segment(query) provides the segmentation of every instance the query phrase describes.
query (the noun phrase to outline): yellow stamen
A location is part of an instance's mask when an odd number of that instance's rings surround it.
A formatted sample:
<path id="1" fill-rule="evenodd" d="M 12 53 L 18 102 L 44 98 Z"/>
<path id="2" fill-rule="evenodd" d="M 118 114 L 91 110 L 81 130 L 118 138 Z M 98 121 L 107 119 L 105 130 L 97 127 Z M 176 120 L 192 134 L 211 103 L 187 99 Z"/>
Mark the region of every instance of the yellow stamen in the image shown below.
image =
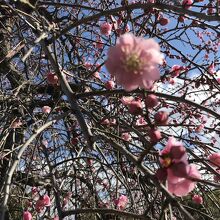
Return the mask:
<path id="1" fill-rule="evenodd" d="M 164 167 L 169 167 L 171 165 L 171 161 L 172 162 L 170 157 L 167 157 L 163 159 L 163 163 Z"/>
<path id="2" fill-rule="evenodd" d="M 125 60 L 124 64 L 125 68 L 127 71 L 131 71 L 135 73 L 133 74 L 138 74 L 138 70 L 139 70 L 141 66 L 141 62 L 138 56 L 136 55 L 138 54 L 132 54 Z"/>

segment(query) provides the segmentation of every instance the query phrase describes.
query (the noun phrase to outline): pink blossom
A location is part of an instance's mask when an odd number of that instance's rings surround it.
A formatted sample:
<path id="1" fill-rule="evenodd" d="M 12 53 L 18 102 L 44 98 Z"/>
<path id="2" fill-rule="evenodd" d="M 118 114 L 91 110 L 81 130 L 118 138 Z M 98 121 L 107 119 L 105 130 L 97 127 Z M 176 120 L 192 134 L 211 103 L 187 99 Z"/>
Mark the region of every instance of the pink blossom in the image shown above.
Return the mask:
<path id="1" fill-rule="evenodd" d="M 43 106 L 42 108 L 42 112 L 46 114 L 49 114 L 51 111 L 51 107 L 47 106 Z"/>
<path id="2" fill-rule="evenodd" d="M 204 129 L 204 124 L 202 124 L 198 125 L 195 129 L 195 132 L 199 133 L 200 132 Z"/>
<path id="3" fill-rule="evenodd" d="M 131 29 L 129 24 L 126 24 L 125 31 L 125 32 L 129 32 Z"/>
<path id="4" fill-rule="evenodd" d="M 215 70 L 215 66 L 213 62 L 208 68 L 208 72 L 213 75 L 216 71 Z"/>
<path id="5" fill-rule="evenodd" d="M 168 24 L 169 23 L 169 19 L 164 17 L 161 17 L 159 20 L 160 25 L 164 26 Z"/>
<path id="6" fill-rule="evenodd" d="M 153 108 L 157 106 L 159 102 L 157 96 L 153 95 L 155 94 L 152 94 L 148 95 L 145 99 L 145 104 L 147 108 Z"/>
<path id="7" fill-rule="evenodd" d="M 109 121 L 109 124 L 112 125 L 116 125 L 117 122 L 115 118 L 111 118 Z"/>
<path id="8" fill-rule="evenodd" d="M 101 124 L 104 125 L 109 125 L 110 123 L 109 119 L 106 119 L 102 121 Z"/>
<path id="9" fill-rule="evenodd" d="M 138 101 L 134 100 L 132 101 L 131 102 L 128 106 L 129 110 L 128 108 L 129 113 L 136 115 L 142 114 L 143 104 L 142 106 L 141 100 L 136 100 Z"/>
<path id="10" fill-rule="evenodd" d="M 155 123 L 159 125 L 166 125 L 168 122 L 168 113 L 164 111 L 160 111 L 158 112 L 154 115 L 154 117 Z"/>
<path id="11" fill-rule="evenodd" d="M 184 71 L 184 67 L 179 65 L 173 65 L 171 70 L 172 74 L 173 77 L 177 77 L 181 72 L 183 69 Z"/>
<path id="12" fill-rule="evenodd" d="M 38 191 L 38 188 L 36 187 L 32 187 L 31 191 L 34 196 Z"/>
<path id="13" fill-rule="evenodd" d="M 155 80 L 158 80 L 160 77 L 159 71 L 156 64 L 163 64 L 163 57 L 160 52 L 160 48 L 158 43 L 152 39 L 145 39 L 141 37 L 135 37 L 132 33 L 127 33 L 118 38 L 116 45 L 110 48 L 108 52 L 108 58 L 106 62 L 106 66 L 111 75 L 115 77 L 117 82 L 124 87 L 125 91 L 131 91 L 139 87 L 149 89 L 151 89 Z"/>
<path id="14" fill-rule="evenodd" d="M 106 89 L 111 90 L 115 87 L 115 82 L 111 80 L 110 80 L 106 82 L 105 85 Z"/>
<path id="15" fill-rule="evenodd" d="M 59 220 L 59 217 L 57 216 L 55 216 L 53 220 Z"/>
<path id="16" fill-rule="evenodd" d="M 131 102 L 132 101 L 134 100 L 134 97 L 130 96 L 128 97 L 124 97 L 124 95 L 121 99 L 121 102 L 125 105 L 129 105 Z"/>
<path id="17" fill-rule="evenodd" d="M 108 36 L 111 35 L 112 27 L 112 25 L 110 23 L 106 22 L 104 23 L 102 23 L 100 27 L 100 30 L 101 34 Z"/>
<path id="18" fill-rule="evenodd" d="M 121 195 L 117 200 L 116 198 L 115 203 L 118 209 L 123 210 L 126 206 L 128 202 L 128 200 L 127 196 L 123 195 Z"/>
<path id="19" fill-rule="evenodd" d="M 47 80 L 48 84 L 55 85 L 59 84 L 58 83 L 58 79 L 59 80 L 57 75 L 53 73 L 49 72 L 47 75 Z"/>
<path id="20" fill-rule="evenodd" d="M 159 141 L 162 137 L 162 136 L 159 130 L 154 129 L 150 129 L 149 132 L 149 136 L 152 143 L 155 143 Z"/>
<path id="21" fill-rule="evenodd" d="M 156 174 L 159 179 L 162 180 L 167 179 L 169 193 L 170 192 L 178 196 L 184 196 L 186 195 L 194 189 L 196 184 L 196 179 L 200 179 L 201 177 L 200 173 L 199 172 L 194 164 L 188 164 L 186 150 L 182 144 L 181 142 L 176 141 L 176 139 L 172 137 L 171 138 L 170 137 L 166 146 L 160 153 L 160 163 L 162 164 L 163 168 L 159 169 Z"/>
<path id="22" fill-rule="evenodd" d="M 18 128 L 22 125 L 22 121 L 19 119 L 15 120 L 11 125 L 11 128 Z"/>
<path id="23" fill-rule="evenodd" d="M 185 16 L 179 16 L 178 19 L 179 22 L 184 22 L 185 18 Z"/>
<path id="24" fill-rule="evenodd" d="M 193 3 L 193 0 L 183 0 L 182 2 L 182 6 L 187 9 L 189 9 Z"/>
<path id="25" fill-rule="evenodd" d="M 143 117 L 141 117 L 137 119 L 136 124 L 138 126 L 142 126 L 147 125 L 147 123 Z"/>
<path id="26" fill-rule="evenodd" d="M 209 155 L 208 159 L 210 160 L 211 164 L 216 166 L 220 166 L 220 153 L 214 153 L 210 155 Z"/>
<path id="27" fill-rule="evenodd" d="M 201 176 L 199 172 L 194 164 L 192 164 L 188 166 L 187 178 L 183 178 L 179 177 L 173 175 L 173 173 L 168 171 L 168 175 L 167 179 L 168 183 L 168 189 L 169 191 L 177 196 L 185 196 L 194 189 L 196 185 L 196 181 L 191 180 L 190 178 L 201 179 Z"/>
<path id="28" fill-rule="evenodd" d="M 128 133 L 123 133 L 121 137 L 123 138 L 121 139 L 124 139 L 126 141 L 130 141 L 132 139 L 130 134 Z"/>
<path id="29" fill-rule="evenodd" d="M 43 198 L 44 206 L 51 206 L 51 204 L 50 197 L 48 195 L 44 195 Z"/>
<path id="30" fill-rule="evenodd" d="M 32 215 L 29 211 L 25 211 L 24 213 L 23 211 L 23 220 L 32 220 Z"/>
<path id="31" fill-rule="evenodd" d="M 122 96 L 121 101 L 123 104 L 128 106 L 128 111 L 132 114 L 141 114 L 142 112 L 143 107 L 142 103 L 140 99 L 136 100 L 135 101 L 134 97 L 130 97 L 132 96 L 128 97 L 123 97 Z"/>
<path id="32" fill-rule="evenodd" d="M 195 203 L 200 204 L 204 203 L 203 202 L 203 200 L 202 196 L 198 195 L 193 195 L 192 199 Z"/>
<path id="33" fill-rule="evenodd" d="M 68 201 L 69 200 L 65 197 L 63 200 L 62 206 L 63 208 L 67 205 Z"/>
<path id="34" fill-rule="evenodd" d="M 94 78 L 101 80 L 101 78 L 99 72 L 95 72 L 93 75 Z"/>
<path id="35" fill-rule="evenodd" d="M 41 197 L 40 198 L 36 203 L 35 208 L 37 212 L 41 212 L 44 208 L 45 207 L 51 206 L 51 204 L 50 197 L 47 195 L 45 195 Z"/>

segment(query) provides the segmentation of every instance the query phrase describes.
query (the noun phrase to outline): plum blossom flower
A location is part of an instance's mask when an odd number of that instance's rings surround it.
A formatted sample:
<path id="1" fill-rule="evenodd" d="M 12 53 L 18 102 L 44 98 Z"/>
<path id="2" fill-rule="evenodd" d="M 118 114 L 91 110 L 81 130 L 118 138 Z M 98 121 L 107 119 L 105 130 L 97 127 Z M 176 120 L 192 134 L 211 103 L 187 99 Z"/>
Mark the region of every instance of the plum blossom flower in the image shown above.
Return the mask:
<path id="1" fill-rule="evenodd" d="M 161 125 L 166 125 L 168 122 L 168 113 L 164 111 L 158 111 L 154 116 L 155 123 Z"/>
<path id="2" fill-rule="evenodd" d="M 163 26 L 167 25 L 169 23 L 169 19 L 165 17 L 161 17 L 159 20 L 160 25 Z"/>
<path id="3" fill-rule="evenodd" d="M 130 141 L 132 139 L 130 134 L 128 133 L 124 133 L 121 135 L 122 139 L 124 139 L 126 141 Z"/>
<path id="4" fill-rule="evenodd" d="M 149 136 L 152 143 L 157 143 L 162 137 L 161 132 L 159 130 L 155 129 L 150 129 L 149 132 Z"/>
<path id="5" fill-rule="evenodd" d="M 23 211 L 23 220 L 32 220 L 32 215 L 29 211 L 25 211 L 24 213 Z"/>
<path id="6" fill-rule="evenodd" d="M 162 180 L 167 180 L 168 189 L 169 191 L 177 196 L 184 196 L 186 195 L 194 189 L 196 184 L 196 179 L 200 179 L 201 177 L 200 173 L 199 172 L 194 164 L 189 164 L 187 158 L 186 150 L 182 143 L 175 140 L 175 138 L 171 137 L 171 139 L 170 137 L 166 146 L 160 153 L 160 162 L 163 167 L 158 170 L 157 174 L 156 174 L 159 180 L 164 181 Z"/>
<path id="7" fill-rule="evenodd" d="M 215 64 L 213 62 L 210 66 L 209 64 L 208 71 L 212 76 L 215 72 L 216 74 L 215 68 Z"/>
<path id="8" fill-rule="evenodd" d="M 109 125 L 110 123 L 109 119 L 105 119 L 100 123 L 103 125 Z"/>
<path id="9" fill-rule="evenodd" d="M 128 106 L 129 109 L 127 110 L 132 114 L 137 115 L 142 114 L 143 104 L 142 106 L 141 100 L 135 100 L 131 101 L 131 102 Z"/>
<path id="10" fill-rule="evenodd" d="M 156 64 L 163 64 L 163 57 L 160 51 L 160 47 L 158 43 L 152 39 L 145 39 L 141 37 L 137 37 L 130 33 L 126 33 L 119 38 L 118 39 L 115 46 L 111 47 L 108 52 L 108 58 L 106 62 L 106 67 L 111 75 L 115 77 L 117 83 L 123 86 L 126 91 L 131 91 L 139 87 L 147 89 L 151 89 L 155 80 L 158 80 L 160 77 L 159 71 Z"/>
<path id="11" fill-rule="evenodd" d="M 174 176 L 168 174 L 168 189 L 169 191 L 177 196 L 185 196 L 195 188 L 196 184 L 196 182 L 191 180 L 190 178 L 201 179 L 201 176 L 199 172 L 194 164 L 192 164 L 187 167 L 188 173 L 187 171 L 188 178 L 182 178 Z"/>
<path id="12" fill-rule="evenodd" d="M 101 78 L 99 72 L 95 72 L 93 75 L 93 77 L 99 80 L 101 80 Z"/>
<path id="13" fill-rule="evenodd" d="M 123 210 L 126 206 L 128 202 L 128 200 L 127 196 L 123 195 L 122 195 L 117 199 L 115 201 L 115 205 L 116 205 L 118 209 Z"/>
<path id="14" fill-rule="evenodd" d="M 38 192 L 39 191 L 37 187 L 34 186 L 34 188 L 33 186 L 31 190 L 32 194 L 32 195 L 36 195 Z"/>
<path id="15" fill-rule="evenodd" d="M 45 195 L 41 197 L 40 198 L 37 202 L 36 201 L 35 208 L 37 212 L 41 212 L 44 208 L 45 207 L 51 206 L 51 204 L 50 197 L 47 195 Z"/>
<path id="16" fill-rule="evenodd" d="M 182 5 L 185 9 L 189 9 L 193 3 L 193 0 L 184 0 L 182 1 Z"/>
<path id="17" fill-rule="evenodd" d="M 159 102 L 157 96 L 153 95 L 155 94 L 152 94 L 148 95 L 145 99 L 145 104 L 147 108 L 153 108 L 157 106 Z"/>
<path id="18" fill-rule="evenodd" d="M 132 101 L 134 100 L 134 97 L 131 96 L 127 97 L 123 96 L 121 99 L 121 102 L 125 105 L 129 105 L 131 102 Z"/>
<path id="19" fill-rule="evenodd" d="M 102 23 L 100 27 L 100 30 L 101 34 L 108 36 L 111 35 L 112 27 L 112 25 L 110 23 L 106 22 L 104 23 Z"/>
<path id="20" fill-rule="evenodd" d="M 185 70 L 185 67 L 183 66 L 177 65 L 173 65 L 171 69 L 172 75 L 174 77 L 180 76 L 178 75 L 182 72 L 181 71 Z"/>
<path id="21" fill-rule="evenodd" d="M 142 126 L 147 125 L 147 123 L 143 117 L 141 117 L 137 119 L 136 124 L 138 126 Z"/>
<path id="22" fill-rule="evenodd" d="M 47 80 L 48 84 L 55 85 L 57 85 L 59 80 L 57 75 L 53 73 L 49 72 L 47 75 Z"/>
<path id="23" fill-rule="evenodd" d="M 11 124 L 11 128 L 18 128 L 22 125 L 22 121 L 20 119 L 17 119 Z"/>
<path id="24" fill-rule="evenodd" d="M 198 195 L 193 195 L 192 199 L 195 203 L 200 204 L 204 203 L 203 202 L 203 200 L 202 196 Z"/>
<path id="25" fill-rule="evenodd" d="M 51 107 L 47 106 L 43 106 L 42 108 L 42 112 L 46 114 L 49 114 L 51 111 Z"/>
<path id="26" fill-rule="evenodd" d="M 140 99 L 136 100 L 135 101 L 134 97 L 130 97 L 132 96 L 128 97 L 123 97 L 122 96 L 121 101 L 123 104 L 128 106 L 128 109 L 129 113 L 136 115 L 141 114 L 142 112 L 143 107 L 142 103 Z"/>
<path id="27" fill-rule="evenodd" d="M 110 80 L 106 82 L 105 85 L 106 89 L 111 90 L 115 87 L 115 82 L 112 80 Z"/>

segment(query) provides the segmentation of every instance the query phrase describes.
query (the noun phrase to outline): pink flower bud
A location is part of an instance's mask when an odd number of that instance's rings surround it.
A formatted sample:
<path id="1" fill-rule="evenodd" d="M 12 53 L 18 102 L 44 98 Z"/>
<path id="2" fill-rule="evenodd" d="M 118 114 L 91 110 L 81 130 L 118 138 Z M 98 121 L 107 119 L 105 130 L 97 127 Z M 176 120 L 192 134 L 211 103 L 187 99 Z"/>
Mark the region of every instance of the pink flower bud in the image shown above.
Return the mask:
<path id="1" fill-rule="evenodd" d="M 32 215 L 29 211 L 25 211 L 24 213 L 23 211 L 23 220 L 32 220 Z"/>
<path id="2" fill-rule="evenodd" d="M 109 125 L 110 123 L 109 119 L 106 119 L 102 121 L 101 124 L 104 125 Z"/>
<path id="3" fill-rule="evenodd" d="M 50 73 L 50 71 L 47 75 L 47 80 L 48 84 L 55 85 L 59 84 L 58 83 L 58 79 L 59 80 L 57 75 L 53 73 Z"/>
<path id="4" fill-rule="evenodd" d="M 124 139 L 126 141 L 130 141 L 132 139 L 130 134 L 128 133 L 123 133 L 121 137 L 123 138 L 121 139 Z"/>
<path id="5" fill-rule="evenodd" d="M 114 201 L 116 206 L 121 210 L 123 210 L 126 206 L 128 202 L 128 200 L 127 196 L 121 195 L 119 198 Z"/>
<path id="6" fill-rule="evenodd" d="M 105 85 L 106 89 L 111 90 L 115 87 L 115 85 L 114 81 L 110 80 L 106 82 Z"/>
<path id="7" fill-rule="evenodd" d="M 51 206 L 51 204 L 50 197 L 48 195 L 44 195 L 42 198 L 44 205 L 45 206 Z"/>
<path id="8" fill-rule="evenodd" d="M 159 21 L 160 25 L 164 26 L 168 24 L 169 23 L 169 19 L 164 17 L 160 18 Z"/>
<path id="9" fill-rule="evenodd" d="M 201 124 L 195 128 L 195 132 L 199 133 L 200 132 L 204 129 L 204 124 Z"/>
<path id="10" fill-rule="evenodd" d="M 142 104 L 140 100 L 136 101 L 135 100 L 131 101 L 131 102 L 128 107 L 129 107 L 129 113 L 136 115 L 138 115 L 142 114 L 142 110 L 143 108 Z"/>
<path id="11" fill-rule="evenodd" d="M 111 35 L 112 27 L 112 25 L 110 23 L 106 22 L 104 23 L 102 23 L 100 27 L 100 30 L 101 34 L 108 36 Z"/>
<path id="12" fill-rule="evenodd" d="M 46 114 L 49 114 L 51 110 L 51 107 L 47 106 L 43 106 L 42 108 L 42 112 Z"/>
<path id="13" fill-rule="evenodd" d="M 180 22 L 184 22 L 185 18 L 184 16 L 179 16 L 178 21 Z"/>
<path id="14" fill-rule="evenodd" d="M 79 141 L 77 137 L 74 137 L 73 139 L 72 137 L 70 141 L 72 145 L 77 145 Z"/>
<path id="15" fill-rule="evenodd" d="M 155 123 L 159 125 L 166 125 L 168 122 L 168 113 L 164 111 L 160 111 L 158 112 L 154 115 L 154 117 Z"/>
<path id="16" fill-rule="evenodd" d="M 155 94 L 152 94 L 148 95 L 145 99 L 145 104 L 147 108 L 152 108 L 157 106 L 159 102 L 157 96 L 153 95 Z"/>
<path id="17" fill-rule="evenodd" d="M 95 72 L 93 75 L 94 78 L 101 80 L 101 78 L 99 72 Z"/>
<path id="18" fill-rule="evenodd" d="M 149 136 L 152 143 L 157 143 L 162 137 L 162 136 L 159 130 L 158 130 L 153 129 L 149 130 Z"/>
<path id="19" fill-rule="evenodd" d="M 203 204 L 203 198 L 199 195 L 194 195 L 192 198 L 193 201 L 198 204 Z"/>
<path id="20" fill-rule="evenodd" d="M 36 187 L 32 187 L 31 191 L 33 195 L 37 193 L 38 192 L 38 188 Z"/>
<path id="21" fill-rule="evenodd" d="M 193 3 L 193 1 L 191 0 L 184 0 L 182 1 L 182 5 L 185 9 L 189 9 Z"/>

